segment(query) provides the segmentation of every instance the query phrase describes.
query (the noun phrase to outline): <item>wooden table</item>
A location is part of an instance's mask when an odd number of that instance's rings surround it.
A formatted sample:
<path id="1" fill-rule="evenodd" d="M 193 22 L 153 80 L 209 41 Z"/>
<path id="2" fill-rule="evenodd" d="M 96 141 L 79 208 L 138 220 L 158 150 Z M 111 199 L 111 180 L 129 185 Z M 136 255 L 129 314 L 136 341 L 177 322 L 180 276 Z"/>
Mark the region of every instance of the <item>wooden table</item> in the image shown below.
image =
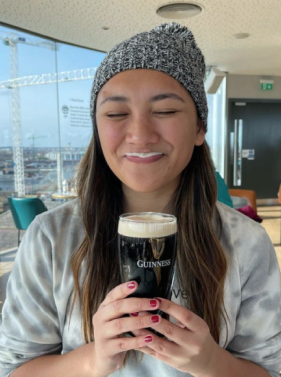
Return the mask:
<path id="1" fill-rule="evenodd" d="M 73 193 L 69 192 L 63 193 L 58 192 L 51 194 L 51 200 L 63 201 L 72 200 L 77 198 L 77 195 Z"/>

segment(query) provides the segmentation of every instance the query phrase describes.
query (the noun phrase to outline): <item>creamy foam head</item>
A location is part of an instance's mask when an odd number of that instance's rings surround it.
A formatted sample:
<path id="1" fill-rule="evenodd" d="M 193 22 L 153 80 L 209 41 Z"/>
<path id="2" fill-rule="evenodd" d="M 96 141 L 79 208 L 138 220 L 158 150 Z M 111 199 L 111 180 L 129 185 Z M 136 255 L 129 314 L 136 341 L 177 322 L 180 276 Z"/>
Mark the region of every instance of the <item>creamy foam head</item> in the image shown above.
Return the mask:
<path id="1" fill-rule="evenodd" d="M 150 212 L 144 213 L 133 214 L 125 214 L 120 216 L 118 229 L 118 233 L 125 236 L 129 237 L 144 238 L 150 238 L 165 237 L 177 233 L 177 221 L 175 217 L 171 215 Z"/>

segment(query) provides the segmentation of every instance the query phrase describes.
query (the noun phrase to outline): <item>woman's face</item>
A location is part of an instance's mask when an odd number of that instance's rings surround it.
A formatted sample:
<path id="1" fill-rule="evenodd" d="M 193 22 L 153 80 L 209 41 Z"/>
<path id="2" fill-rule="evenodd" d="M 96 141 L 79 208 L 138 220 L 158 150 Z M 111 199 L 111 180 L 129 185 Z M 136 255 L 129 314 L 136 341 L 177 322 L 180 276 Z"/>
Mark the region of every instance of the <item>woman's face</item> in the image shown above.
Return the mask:
<path id="1" fill-rule="evenodd" d="M 178 185 L 181 173 L 190 161 L 194 147 L 200 145 L 204 142 L 205 134 L 200 126 L 195 105 L 190 95 L 176 80 L 164 73 L 158 71 L 142 69 L 136 69 L 119 73 L 109 80 L 101 89 L 97 97 L 96 114 L 97 127 L 104 156 L 111 170 L 128 188 L 138 192 L 151 192 L 169 187 Z"/>

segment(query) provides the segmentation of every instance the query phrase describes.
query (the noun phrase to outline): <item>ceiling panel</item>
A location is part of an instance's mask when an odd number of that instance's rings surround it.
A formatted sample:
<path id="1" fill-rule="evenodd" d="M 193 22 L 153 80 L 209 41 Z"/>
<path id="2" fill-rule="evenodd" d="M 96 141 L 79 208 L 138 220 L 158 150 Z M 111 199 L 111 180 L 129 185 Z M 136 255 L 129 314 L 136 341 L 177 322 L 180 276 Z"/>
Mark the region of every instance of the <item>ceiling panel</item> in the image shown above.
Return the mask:
<path id="1" fill-rule="evenodd" d="M 203 12 L 199 15 L 179 22 L 189 27 L 193 32 L 206 58 L 206 63 L 233 74 L 252 74 L 272 76 L 281 76 L 281 0 L 201 0 L 198 4 L 203 7 Z M 138 32 L 149 30 L 155 26 L 168 21 L 156 15 L 156 9 L 165 4 L 179 2 L 175 1 L 165 2 L 158 0 L 15 0 L 0 0 L 0 21 L 17 27 L 66 42 L 107 52 L 112 46 Z M 232 36 L 238 33 L 249 33 L 250 37 L 246 39 L 236 39 Z M 102 28 L 109 27 L 108 31 Z"/>

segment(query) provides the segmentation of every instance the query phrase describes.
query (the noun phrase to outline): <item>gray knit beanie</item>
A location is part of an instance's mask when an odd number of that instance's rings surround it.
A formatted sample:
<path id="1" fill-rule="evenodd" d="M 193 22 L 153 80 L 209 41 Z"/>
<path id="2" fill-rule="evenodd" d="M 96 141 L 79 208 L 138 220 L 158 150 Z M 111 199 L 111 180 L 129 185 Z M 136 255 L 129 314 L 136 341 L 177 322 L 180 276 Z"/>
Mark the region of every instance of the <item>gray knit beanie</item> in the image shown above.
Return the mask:
<path id="1" fill-rule="evenodd" d="M 154 28 L 148 32 L 142 32 L 119 44 L 109 51 L 96 71 L 91 94 L 91 106 L 90 108 L 92 119 L 94 114 L 97 96 L 102 86 L 111 78 L 118 73 L 123 71 L 135 69 L 151 69 L 163 72 L 169 75 L 181 83 L 191 96 L 194 101 L 197 108 L 199 118 L 202 120 L 204 131 L 207 132 L 207 122 L 208 110 L 206 96 L 204 86 L 205 66 L 204 57 L 201 51 L 197 46 L 192 32 L 188 28 L 177 23 L 166 24 Z"/>

